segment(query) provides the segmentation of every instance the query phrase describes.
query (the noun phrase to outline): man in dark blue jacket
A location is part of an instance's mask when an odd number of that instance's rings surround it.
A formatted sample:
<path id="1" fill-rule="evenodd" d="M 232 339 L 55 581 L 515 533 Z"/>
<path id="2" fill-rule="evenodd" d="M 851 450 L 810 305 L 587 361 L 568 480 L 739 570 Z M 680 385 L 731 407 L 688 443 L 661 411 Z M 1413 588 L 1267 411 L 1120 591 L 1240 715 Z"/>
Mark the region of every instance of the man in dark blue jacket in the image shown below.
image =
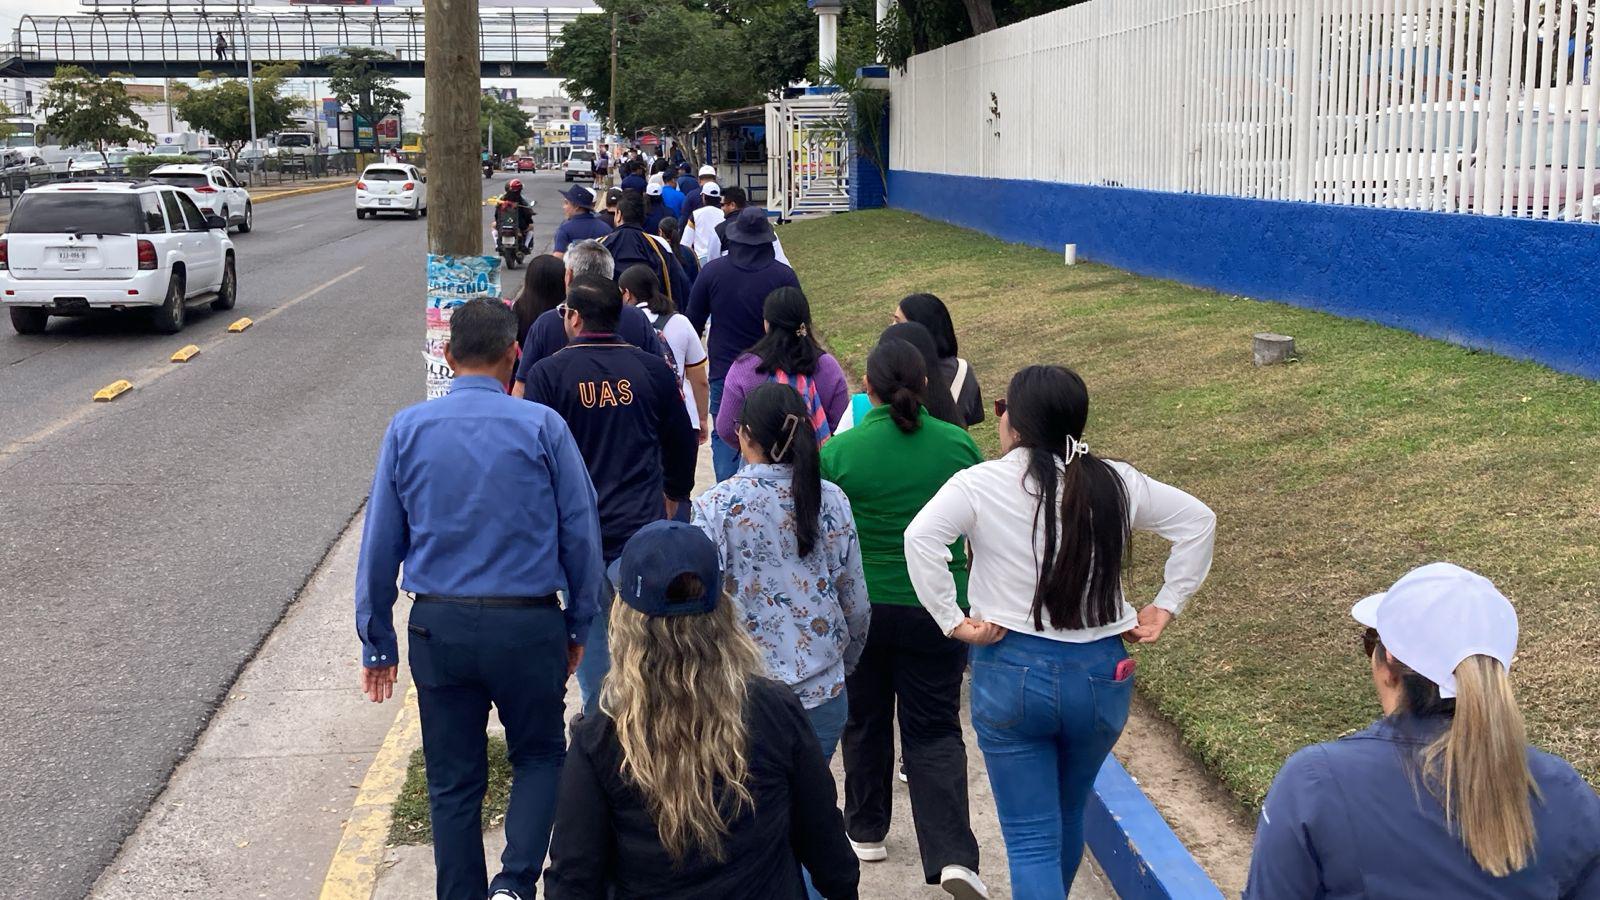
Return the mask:
<path id="1" fill-rule="evenodd" d="M 516 371 L 512 394 L 517 397 L 525 396 L 527 379 L 535 364 L 566 347 L 569 339 L 563 318 L 563 311 L 559 308 L 541 313 L 528 330 Z M 612 281 L 617 273 L 611 254 L 595 240 L 586 240 L 573 244 L 564 258 L 566 282 L 568 286 L 587 274 Z M 624 309 L 616 331 L 622 339 L 652 354 L 661 355 L 662 350 L 659 334 L 648 316 L 636 307 L 628 304 Z"/>
<path id="2" fill-rule="evenodd" d="M 625 192 L 618 206 L 619 224 L 611 234 L 599 239 L 599 243 L 611 253 L 614 263 L 614 281 L 633 265 L 642 264 L 647 266 L 656 274 L 662 290 L 675 305 L 681 307 L 690 295 L 690 282 L 671 247 L 664 240 L 645 230 L 646 210 L 644 194 Z"/>
<path id="3" fill-rule="evenodd" d="M 793 269 L 775 259 L 773 248 L 776 236 L 763 208 L 748 207 L 737 215 L 727 229 L 728 255 L 708 261 L 695 280 L 685 313 L 696 330 L 703 334 L 708 320 L 714 316 L 716 327 L 711 331 L 709 345 L 710 410 L 717 416 L 724 379 L 733 360 L 760 340 L 764 333 L 763 305 L 768 294 L 783 286 L 801 286 Z M 718 482 L 731 476 L 738 469 L 739 449 L 724 444 L 713 429 L 711 440 L 713 462 Z"/>
<path id="4" fill-rule="evenodd" d="M 626 541 L 645 524 L 675 515 L 679 503 L 686 503 L 693 485 L 699 432 L 691 425 L 675 373 L 661 357 L 642 350 L 619 338 L 615 331 L 624 308 L 620 290 L 610 280 L 589 276 L 573 280 L 563 312 L 571 344 L 537 364 L 527 378 L 525 397 L 555 410 L 567 423 L 585 461 L 598 498 L 603 557 L 607 566 L 619 556 Z M 585 710 L 594 711 L 600 683 L 610 665 L 604 616 L 595 617 L 577 674 Z"/>

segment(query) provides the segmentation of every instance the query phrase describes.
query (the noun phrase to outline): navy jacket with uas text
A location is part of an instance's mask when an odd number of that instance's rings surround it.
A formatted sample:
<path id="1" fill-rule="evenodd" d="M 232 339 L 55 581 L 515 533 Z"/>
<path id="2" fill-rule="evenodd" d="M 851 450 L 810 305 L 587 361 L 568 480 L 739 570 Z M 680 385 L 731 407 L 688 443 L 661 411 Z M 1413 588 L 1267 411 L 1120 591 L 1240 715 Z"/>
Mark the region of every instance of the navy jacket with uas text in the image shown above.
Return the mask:
<path id="1" fill-rule="evenodd" d="M 527 377 L 525 398 L 552 408 L 565 420 L 587 466 L 597 496 L 604 561 L 609 564 L 638 529 L 665 516 L 664 495 L 686 502 L 694 484 L 698 433 L 691 425 L 676 375 L 661 356 L 648 353 L 610 333 L 576 337 L 567 347 L 537 363 Z"/>
<path id="2" fill-rule="evenodd" d="M 1526 757 L 1542 797 L 1532 799 L 1536 836 L 1534 861 L 1525 869 L 1497 879 L 1480 869 L 1459 838 L 1447 828 L 1442 805 L 1421 780 L 1417 761 L 1420 751 L 1440 735 L 1450 719 L 1397 717 L 1381 720 L 1360 733 L 1302 749 L 1289 758 L 1273 783 L 1261 811 L 1244 900 L 1309 900 L 1445 898 L 1456 900 L 1596 900 L 1600 897 L 1600 797 L 1565 760 L 1530 747 Z"/>

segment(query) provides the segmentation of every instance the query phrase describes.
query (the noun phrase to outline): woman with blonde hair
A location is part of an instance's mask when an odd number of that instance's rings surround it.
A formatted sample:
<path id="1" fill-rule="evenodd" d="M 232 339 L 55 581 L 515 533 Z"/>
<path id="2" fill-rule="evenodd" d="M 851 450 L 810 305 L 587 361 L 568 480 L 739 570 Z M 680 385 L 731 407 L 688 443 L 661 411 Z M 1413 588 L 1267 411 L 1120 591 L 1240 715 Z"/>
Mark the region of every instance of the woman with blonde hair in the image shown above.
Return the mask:
<path id="1" fill-rule="evenodd" d="M 748 898 L 795 900 L 806 896 L 800 867 L 808 868 L 817 891 L 828 900 L 855 900 L 859 870 L 836 806 L 834 784 L 801 703 L 787 686 L 762 677 L 763 658 L 744 628 L 741 611 L 720 590 L 722 576 L 717 547 L 694 525 L 664 521 L 645 526 L 627 543 L 611 574 L 620 591 L 609 620 L 612 667 L 602 687 L 599 714 L 576 718 L 562 778 L 545 888 L 549 900 Z"/>
<path id="2" fill-rule="evenodd" d="M 1305 748 L 1289 758 L 1269 791 L 1259 820 L 1245 900 L 1345 897 L 1600 898 L 1600 798 L 1565 760 L 1530 747 L 1508 674 L 1517 646 L 1518 622 L 1511 604 L 1488 579 L 1449 563 L 1432 563 L 1409 572 L 1384 593 L 1361 600 L 1351 613 L 1366 629 L 1363 640 L 1384 718 L 1365 730 L 1336 741 Z"/>

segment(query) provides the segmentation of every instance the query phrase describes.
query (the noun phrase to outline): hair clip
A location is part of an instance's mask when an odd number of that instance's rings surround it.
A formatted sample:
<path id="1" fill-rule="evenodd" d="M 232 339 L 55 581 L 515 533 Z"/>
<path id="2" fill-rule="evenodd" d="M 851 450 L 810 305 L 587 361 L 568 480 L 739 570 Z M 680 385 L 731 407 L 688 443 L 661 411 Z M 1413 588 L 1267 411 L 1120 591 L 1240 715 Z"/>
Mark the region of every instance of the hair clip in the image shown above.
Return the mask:
<path id="1" fill-rule="evenodd" d="M 781 449 L 773 449 L 772 454 L 772 461 L 779 462 L 787 455 L 792 446 L 798 432 L 798 428 L 802 418 L 794 414 L 786 414 L 782 426 L 785 433 L 785 440 Z"/>
<path id="2" fill-rule="evenodd" d="M 803 338 L 808 337 L 809 333 L 809 330 L 806 324 L 802 323 L 796 330 L 795 332 L 797 336 Z"/>
<path id="3" fill-rule="evenodd" d="M 1066 439 L 1066 463 L 1070 464 L 1074 459 L 1089 454 L 1089 445 L 1069 434 Z"/>

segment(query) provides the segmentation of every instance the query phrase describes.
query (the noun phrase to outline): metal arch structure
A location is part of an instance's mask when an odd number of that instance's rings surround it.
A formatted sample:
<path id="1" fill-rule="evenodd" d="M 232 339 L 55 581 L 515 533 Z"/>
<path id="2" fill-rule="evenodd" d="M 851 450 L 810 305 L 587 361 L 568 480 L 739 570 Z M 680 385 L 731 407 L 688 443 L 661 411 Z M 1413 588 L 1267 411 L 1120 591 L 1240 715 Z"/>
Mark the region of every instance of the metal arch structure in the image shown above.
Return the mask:
<path id="1" fill-rule="evenodd" d="M 395 58 L 377 64 L 385 73 L 397 77 L 422 77 L 425 54 L 424 14 L 417 8 L 378 7 L 241 15 L 237 10 L 211 11 L 203 6 L 55 15 L 23 15 L 8 46 L 0 50 L 0 77 L 51 77 L 58 65 L 76 65 L 100 75 L 124 74 L 136 77 L 193 77 L 203 70 L 225 75 L 244 75 L 244 30 L 247 24 L 254 62 L 297 62 L 302 76 L 323 77 L 328 71 L 319 59 L 343 46 L 385 49 Z M 565 25 L 594 10 L 564 9 L 518 9 L 480 14 L 479 56 L 483 77 L 515 78 L 550 77 L 547 60 Z M 229 51 L 221 60 L 214 49 L 218 33 L 228 39 Z"/>

